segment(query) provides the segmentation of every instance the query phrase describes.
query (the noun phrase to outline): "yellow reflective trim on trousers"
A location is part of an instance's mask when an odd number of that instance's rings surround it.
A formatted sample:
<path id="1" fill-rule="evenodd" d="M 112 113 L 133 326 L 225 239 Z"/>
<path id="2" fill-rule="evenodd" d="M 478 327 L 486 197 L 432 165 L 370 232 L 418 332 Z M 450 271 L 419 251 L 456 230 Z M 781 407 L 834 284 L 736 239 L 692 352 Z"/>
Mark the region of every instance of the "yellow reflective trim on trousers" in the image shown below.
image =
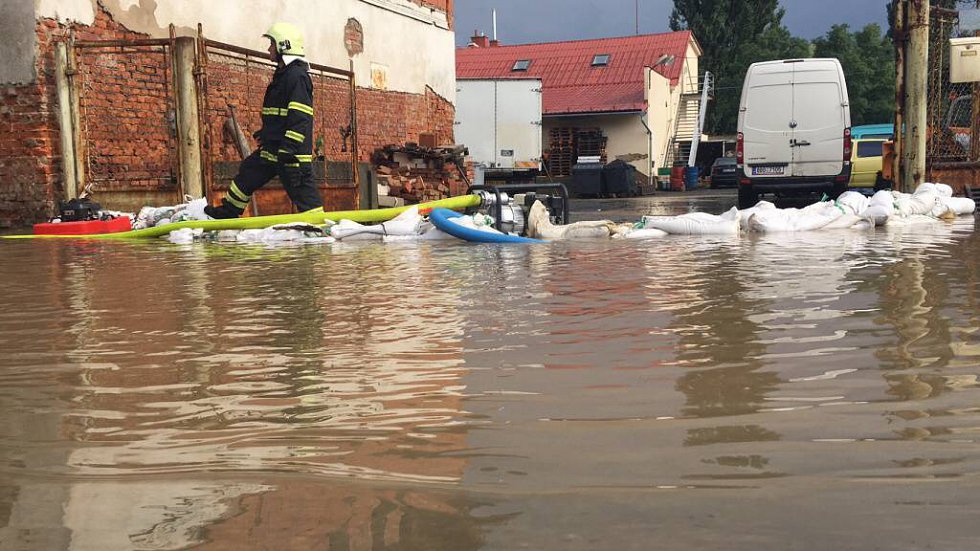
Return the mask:
<path id="1" fill-rule="evenodd" d="M 234 195 L 237 200 L 241 202 L 247 203 L 250 199 L 250 194 L 245 193 L 237 186 L 237 182 L 233 181 L 229 189 L 230 194 Z"/>
<path id="2" fill-rule="evenodd" d="M 276 155 L 266 151 L 261 151 L 260 156 L 263 160 L 266 160 L 270 162 L 276 163 L 278 160 L 276 156 Z"/>
<path id="3" fill-rule="evenodd" d="M 311 163 L 313 160 L 313 155 L 302 155 L 294 154 L 291 152 L 284 149 L 280 149 L 279 152 L 280 154 L 294 156 L 298 161 L 307 163 Z"/>
<path id="4" fill-rule="evenodd" d="M 237 199 L 229 192 L 224 198 L 228 203 L 242 210 L 244 210 L 247 206 L 247 202 L 242 202 Z"/>
<path id="5" fill-rule="evenodd" d="M 292 110 L 296 110 L 309 115 L 312 116 L 314 115 L 314 111 L 312 107 L 298 102 L 290 102 L 288 105 L 288 109 Z"/>
<path id="6" fill-rule="evenodd" d="M 297 163 L 288 163 L 284 166 L 295 168 L 299 168 L 301 164 Z"/>
<path id="7" fill-rule="evenodd" d="M 285 137 L 302 144 L 305 140 L 305 136 L 302 134 L 288 129 L 285 133 Z"/>

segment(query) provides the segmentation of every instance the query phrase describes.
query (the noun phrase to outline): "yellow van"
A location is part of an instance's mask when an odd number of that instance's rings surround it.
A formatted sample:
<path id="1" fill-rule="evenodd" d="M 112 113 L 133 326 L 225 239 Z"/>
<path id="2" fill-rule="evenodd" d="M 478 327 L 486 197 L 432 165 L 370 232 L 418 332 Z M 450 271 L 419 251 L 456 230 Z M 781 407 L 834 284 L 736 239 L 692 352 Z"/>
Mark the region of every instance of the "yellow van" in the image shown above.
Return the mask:
<path id="1" fill-rule="evenodd" d="M 882 170 L 883 146 L 885 139 L 876 138 L 872 139 L 862 139 L 854 140 L 852 149 L 850 187 L 855 188 L 871 188 L 875 187 L 878 173 Z"/>

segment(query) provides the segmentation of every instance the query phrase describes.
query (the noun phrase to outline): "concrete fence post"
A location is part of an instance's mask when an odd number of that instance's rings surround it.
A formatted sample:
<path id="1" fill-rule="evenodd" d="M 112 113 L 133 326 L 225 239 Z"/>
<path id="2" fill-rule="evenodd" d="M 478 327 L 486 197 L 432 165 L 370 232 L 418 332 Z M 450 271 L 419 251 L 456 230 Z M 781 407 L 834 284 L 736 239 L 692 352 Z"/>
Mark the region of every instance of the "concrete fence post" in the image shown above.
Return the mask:
<path id="1" fill-rule="evenodd" d="M 926 152 L 928 96 L 927 92 L 929 44 L 930 0 L 907 0 L 905 11 L 908 23 L 908 34 L 905 79 L 906 94 L 905 103 L 905 138 L 902 149 L 903 161 L 903 172 L 901 182 L 901 191 L 909 192 L 924 181 L 926 171 Z"/>
<path id="2" fill-rule="evenodd" d="M 76 199 L 80 188 L 77 170 L 77 161 L 75 138 L 76 125 L 74 123 L 70 76 L 70 67 L 68 61 L 68 50 L 66 42 L 58 42 L 55 46 L 56 69 L 55 77 L 58 101 L 58 119 L 60 131 L 60 145 L 62 157 L 62 170 L 63 182 L 66 199 Z"/>
<path id="3" fill-rule="evenodd" d="M 198 95 L 195 74 L 196 45 L 197 41 L 194 37 L 177 37 L 174 55 L 175 63 L 175 81 L 177 115 L 178 154 L 180 158 L 182 188 L 185 193 L 197 198 L 204 196 L 204 189 L 202 169 L 202 145 L 200 140 Z"/>

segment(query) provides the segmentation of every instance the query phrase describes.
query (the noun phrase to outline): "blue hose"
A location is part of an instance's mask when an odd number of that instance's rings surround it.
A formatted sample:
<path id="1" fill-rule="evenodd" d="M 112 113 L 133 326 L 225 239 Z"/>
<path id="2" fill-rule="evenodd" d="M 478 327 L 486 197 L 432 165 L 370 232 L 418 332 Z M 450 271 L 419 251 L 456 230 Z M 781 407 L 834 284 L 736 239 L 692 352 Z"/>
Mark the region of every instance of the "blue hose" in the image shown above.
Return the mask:
<path id="1" fill-rule="evenodd" d="M 434 208 L 429 215 L 429 219 L 438 229 L 455 237 L 469 242 L 490 243 L 548 243 L 546 241 L 505 234 L 487 232 L 463 226 L 452 221 L 449 219 L 463 216 L 459 213 L 445 208 Z"/>

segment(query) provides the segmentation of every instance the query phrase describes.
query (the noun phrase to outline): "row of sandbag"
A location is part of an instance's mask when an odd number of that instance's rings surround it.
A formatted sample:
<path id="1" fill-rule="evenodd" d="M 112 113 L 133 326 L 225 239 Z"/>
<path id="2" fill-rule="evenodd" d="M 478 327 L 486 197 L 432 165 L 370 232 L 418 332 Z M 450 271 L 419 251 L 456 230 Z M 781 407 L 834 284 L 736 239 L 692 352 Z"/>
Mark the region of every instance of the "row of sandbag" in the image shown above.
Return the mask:
<path id="1" fill-rule="evenodd" d="M 833 201 L 821 201 L 802 208 L 777 208 L 773 203 L 761 201 L 751 208 L 740 210 L 734 208 L 721 215 L 697 212 L 676 216 L 644 216 L 637 228 L 670 234 L 697 235 L 733 235 L 745 230 L 765 233 L 810 231 L 839 229 L 868 229 L 889 224 L 898 225 L 921 222 L 935 222 L 975 213 L 976 205 L 972 199 L 952 196 L 952 188 L 945 184 L 923 183 L 912 194 L 883 190 L 869 197 L 856 192 L 846 192 Z M 657 233 L 648 233 L 645 237 L 654 237 Z"/>
<path id="2" fill-rule="evenodd" d="M 323 243 L 369 241 L 452 240 L 456 238 L 438 229 L 420 214 L 417 206 L 413 206 L 391 220 L 382 223 L 367 225 L 349 220 L 334 222 L 329 220 L 322 226 L 300 223 L 280 224 L 261 229 L 225 230 L 214 232 L 186 228 L 171 232 L 166 238 L 173 243 L 190 243 L 196 240 L 205 240 L 226 243 L 261 243 L 268 244 L 291 243 Z M 456 223 L 483 231 L 501 233 L 493 227 L 493 218 L 479 213 L 452 220 Z"/>

